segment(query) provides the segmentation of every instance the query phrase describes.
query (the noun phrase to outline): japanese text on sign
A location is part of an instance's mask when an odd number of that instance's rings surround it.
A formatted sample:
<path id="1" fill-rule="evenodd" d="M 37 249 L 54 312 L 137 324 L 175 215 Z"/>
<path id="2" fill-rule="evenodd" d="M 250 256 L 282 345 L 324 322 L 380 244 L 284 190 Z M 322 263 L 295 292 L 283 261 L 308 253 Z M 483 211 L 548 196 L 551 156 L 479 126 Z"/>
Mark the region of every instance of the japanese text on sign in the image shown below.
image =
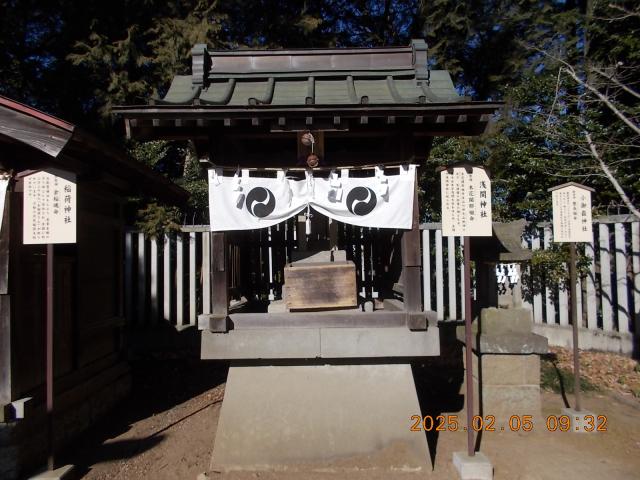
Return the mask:
<path id="1" fill-rule="evenodd" d="M 569 185 L 552 191 L 553 217 L 553 238 L 554 242 L 593 242 L 591 204 L 591 192 L 588 190 L 575 185 Z"/>
<path id="2" fill-rule="evenodd" d="M 473 167 L 469 173 L 464 167 L 455 167 L 450 171 L 445 169 L 441 173 L 442 228 L 443 236 L 492 236 L 491 191 L 490 179 L 483 168 Z"/>
<path id="3" fill-rule="evenodd" d="M 23 235 L 25 244 L 72 243 L 76 243 L 76 189 L 75 176 L 71 174 L 52 169 L 47 171 L 42 171 L 26 176 L 24 180 L 24 200 Z"/>

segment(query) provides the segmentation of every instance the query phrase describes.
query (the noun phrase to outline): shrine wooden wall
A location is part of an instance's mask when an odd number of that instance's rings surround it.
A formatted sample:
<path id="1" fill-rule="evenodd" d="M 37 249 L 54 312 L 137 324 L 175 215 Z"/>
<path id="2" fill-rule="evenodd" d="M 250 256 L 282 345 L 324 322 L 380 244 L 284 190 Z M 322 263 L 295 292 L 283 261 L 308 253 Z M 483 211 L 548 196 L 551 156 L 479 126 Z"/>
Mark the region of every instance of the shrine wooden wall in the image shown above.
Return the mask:
<path id="1" fill-rule="evenodd" d="M 56 379 L 65 377 L 97 361 L 101 361 L 104 368 L 121 360 L 123 316 L 123 263 L 124 229 L 122 213 L 122 199 L 94 182 L 88 184 L 78 183 L 77 244 L 61 244 L 54 247 L 55 262 L 54 271 L 54 370 Z M 19 183 L 11 196 L 11 236 L 9 280 L 9 292 L 11 300 L 11 401 L 28 396 L 41 397 L 44 379 L 45 283 L 45 245 L 22 245 L 22 194 Z"/>

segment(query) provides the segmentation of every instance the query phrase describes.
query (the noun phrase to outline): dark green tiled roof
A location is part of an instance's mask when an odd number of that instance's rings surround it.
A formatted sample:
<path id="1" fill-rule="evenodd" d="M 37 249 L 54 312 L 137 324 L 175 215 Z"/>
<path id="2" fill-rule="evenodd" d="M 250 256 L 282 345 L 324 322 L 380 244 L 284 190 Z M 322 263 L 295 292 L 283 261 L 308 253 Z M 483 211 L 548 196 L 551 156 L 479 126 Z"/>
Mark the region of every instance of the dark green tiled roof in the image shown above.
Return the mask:
<path id="1" fill-rule="evenodd" d="M 427 58 L 426 43 L 415 39 L 409 47 L 353 49 L 277 50 L 210 51 L 203 45 L 196 45 L 192 51 L 193 59 L 192 75 L 176 76 L 164 98 L 155 100 L 155 104 L 174 105 L 198 105 L 236 107 L 251 105 L 295 106 L 304 105 L 330 106 L 335 105 L 402 105 L 457 102 L 464 100 L 457 93 L 448 72 L 440 70 L 427 70 Z"/>

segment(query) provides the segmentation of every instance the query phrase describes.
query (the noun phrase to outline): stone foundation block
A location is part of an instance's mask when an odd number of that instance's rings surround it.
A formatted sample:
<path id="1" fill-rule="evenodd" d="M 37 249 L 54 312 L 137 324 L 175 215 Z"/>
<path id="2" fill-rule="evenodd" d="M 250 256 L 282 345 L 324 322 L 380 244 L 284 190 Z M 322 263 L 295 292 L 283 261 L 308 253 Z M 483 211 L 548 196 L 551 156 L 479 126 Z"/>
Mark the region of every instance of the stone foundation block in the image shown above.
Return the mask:
<path id="1" fill-rule="evenodd" d="M 410 432 L 410 417 L 421 413 L 410 364 L 319 365 L 258 366 L 232 366 L 229 372 L 214 445 L 211 467 L 212 471 L 247 470 L 287 470 L 296 469 L 325 471 L 329 468 L 380 469 L 398 469 L 431 472 L 426 436 L 421 432 Z"/>
<path id="2" fill-rule="evenodd" d="M 536 355 L 496 355 L 486 354 L 481 356 L 481 371 L 478 367 L 478 356 L 473 354 L 474 377 L 481 376 L 483 383 L 493 385 L 539 385 L 540 381 L 540 357 Z"/>
<path id="3" fill-rule="evenodd" d="M 585 410 L 578 411 L 572 408 L 561 408 L 561 415 L 567 415 L 570 419 L 571 431 L 575 433 L 597 433 L 598 420 L 597 415 L 592 412 Z"/>
<path id="4" fill-rule="evenodd" d="M 485 308 L 481 310 L 480 327 L 480 333 L 485 334 L 522 333 L 526 334 L 531 333 L 533 323 L 530 309 L 516 308 L 505 309 L 493 308 Z"/>
<path id="5" fill-rule="evenodd" d="M 67 465 L 51 471 L 46 471 L 36 475 L 30 478 L 29 480 L 62 480 L 70 478 L 72 474 L 74 467 L 71 465 Z"/>
<path id="6" fill-rule="evenodd" d="M 493 480 L 493 466 L 487 457 L 482 452 L 477 452 L 471 457 L 465 452 L 454 452 L 453 457 L 453 464 L 458 472 L 460 480 Z"/>
<path id="7" fill-rule="evenodd" d="M 498 355 L 486 354 L 479 357 L 474 353 L 473 358 L 474 403 L 474 412 L 483 416 L 491 415 L 495 417 L 497 425 L 507 425 L 511 416 L 516 415 L 520 416 L 529 415 L 535 419 L 541 417 L 540 380 L 540 358 L 536 355 Z M 466 393 L 464 383 L 460 393 Z"/>

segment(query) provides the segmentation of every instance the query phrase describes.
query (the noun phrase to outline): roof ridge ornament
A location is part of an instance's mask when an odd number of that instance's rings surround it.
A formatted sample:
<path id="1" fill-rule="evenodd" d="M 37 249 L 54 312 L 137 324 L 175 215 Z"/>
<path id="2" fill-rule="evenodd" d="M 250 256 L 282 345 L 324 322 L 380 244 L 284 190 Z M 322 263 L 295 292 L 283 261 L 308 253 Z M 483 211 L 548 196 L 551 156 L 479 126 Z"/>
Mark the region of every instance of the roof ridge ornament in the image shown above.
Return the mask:
<path id="1" fill-rule="evenodd" d="M 429 81 L 430 79 L 429 71 L 427 66 L 428 60 L 427 52 L 428 48 L 427 43 L 422 39 L 412 39 L 411 44 L 413 52 L 413 63 L 416 74 L 416 80 L 425 80 Z"/>
<path id="2" fill-rule="evenodd" d="M 203 86 L 208 76 L 211 65 L 211 58 L 208 51 L 207 44 L 195 44 L 191 51 L 192 59 L 192 83 L 197 86 Z"/>

